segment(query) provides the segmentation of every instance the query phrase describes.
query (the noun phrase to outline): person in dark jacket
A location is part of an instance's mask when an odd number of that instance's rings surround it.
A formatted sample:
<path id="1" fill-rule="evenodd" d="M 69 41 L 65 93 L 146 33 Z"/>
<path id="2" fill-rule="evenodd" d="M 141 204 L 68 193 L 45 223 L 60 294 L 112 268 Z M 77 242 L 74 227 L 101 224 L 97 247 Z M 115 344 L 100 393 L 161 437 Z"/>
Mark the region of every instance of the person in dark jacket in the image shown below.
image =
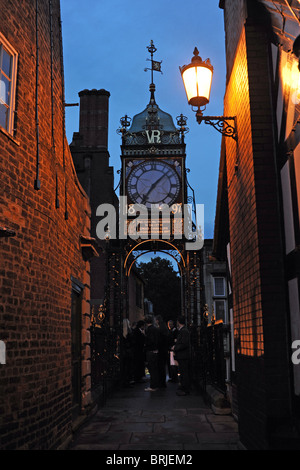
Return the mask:
<path id="1" fill-rule="evenodd" d="M 157 328 L 153 324 L 153 320 L 151 316 L 147 316 L 145 320 L 146 326 L 146 335 L 145 346 L 146 360 L 148 368 L 150 375 L 150 387 L 145 388 L 145 391 L 154 391 L 158 390 L 158 353 L 159 333 Z"/>
<path id="2" fill-rule="evenodd" d="M 172 382 L 178 382 L 178 365 L 174 358 L 174 346 L 177 338 L 178 332 L 178 330 L 173 320 L 169 320 L 168 322 L 169 336 L 169 344 L 168 363 L 169 381 Z"/>
<path id="3" fill-rule="evenodd" d="M 159 388 L 166 388 L 166 372 L 168 360 L 169 336 L 169 331 L 161 315 L 157 315 L 155 319 L 156 321 L 156 325 L 158 329 L 159 333 L 158 356 L 158 382 Z"/>
<path id="4" fill-rule="evenodd" d="M 190 346 L 190 336 L 189 331 L 185 325 L 185 318 L 181 315 L 177 320 L 178 334 L 176 342 L 174 346 L 175 359 L 178 361 L 179 370 L 180 378 L 180 386 L 176 393 L 183 396 L 190 393 L 190 361 L 191 357 Z"/>
<path id="5" fill-rule="evenodd" d="M 122 354 L 121 355 L 121 362 L 122 382 L 124 387 L 131 387 L 133 382 L 133 338 L 130 323 L 128 319 L 123 319 L 123 333 L 121 339 Z"/>
<path id="6" fill-rule="evenodd" d="M 144 381 L 145 373 L 145 353 L 144 349 L 145 345 L 145 322 L 141 320 L 137 322 L 137 324 L 133 332 L 133 347 L 134 359 L 133 357 L 134 363 L 134 381 L 139 383 Z"/>

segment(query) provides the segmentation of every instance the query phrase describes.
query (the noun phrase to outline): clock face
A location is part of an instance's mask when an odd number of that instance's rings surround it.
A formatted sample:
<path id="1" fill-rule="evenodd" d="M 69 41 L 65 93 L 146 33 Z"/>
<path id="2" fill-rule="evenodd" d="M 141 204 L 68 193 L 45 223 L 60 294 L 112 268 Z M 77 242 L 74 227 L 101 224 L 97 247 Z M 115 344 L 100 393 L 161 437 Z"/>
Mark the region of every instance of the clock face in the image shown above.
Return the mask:
<path id="1" fill-rule="evenodd" d="M 128 194 L 133 202 L 138 204 L 142 204 L 149 208 L 150 208 L 152 204 L 166 204 L 170 206 L 177 199 L 180 189 L 180 179 L 175 169 L 167 163 L 158 160 L 156 161 L 143 162 L 134 167 L 129 175 L 127 184 Z"/>

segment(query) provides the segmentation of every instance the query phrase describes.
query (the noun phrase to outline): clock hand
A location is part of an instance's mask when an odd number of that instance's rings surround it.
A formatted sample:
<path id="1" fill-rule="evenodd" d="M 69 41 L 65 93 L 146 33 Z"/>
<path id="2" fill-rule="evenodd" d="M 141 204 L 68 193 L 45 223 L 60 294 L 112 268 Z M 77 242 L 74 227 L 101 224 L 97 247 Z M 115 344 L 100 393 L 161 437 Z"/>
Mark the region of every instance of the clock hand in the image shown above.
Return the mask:
<path id="1" fill-rule="evenodd" d="M 144 194 L 141 201 L 141 204 L 145 204 L 143 203 L 146 202 L 147 198 L 147 194 Z"/>
<path id="2" fill-rule="evenodd" d="M 149 195 L 157 185 L 166 175 L 162 175 L 160 178 L 151 185 L 147 193 L 143 195 L 143 197 L 141 203 L 142 204 L 147 201 Z"/>
<path id="3" fill-rule="evenodd" d="M 152 184 L 150 188 L 146 194 L 147 197 L 153 190 L 157 185 L 166 175 L 162 175 L 157 181 Z"/>
<path id="4" fill-rule="evenodd" d="M 142 191 L 143 191 L 149 187 L 149 180 L 145 178 L 140 178 L 140 181 L 143 185 Z M 142 205 L 145 201 L 146 202 L 148 195 L 149 191 L 148 189 L 148 192 L 143 194 L 141 194 L 142 200 L 141 199 L 141 203 Z"/>

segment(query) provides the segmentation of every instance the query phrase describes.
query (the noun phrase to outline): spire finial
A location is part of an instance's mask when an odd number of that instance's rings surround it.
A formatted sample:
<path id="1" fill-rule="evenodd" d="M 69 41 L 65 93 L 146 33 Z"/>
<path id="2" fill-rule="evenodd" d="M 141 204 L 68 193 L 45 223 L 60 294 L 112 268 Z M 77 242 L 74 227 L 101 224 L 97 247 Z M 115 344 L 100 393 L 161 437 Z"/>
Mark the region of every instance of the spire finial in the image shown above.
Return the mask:
<path id="1" fill-rule="evenodd" d="M 151 55 L 151 59 L 146 59 L 150 61 L 151 61 L 151 68 L 145 68 L 145 71 L 150 70 L 151 70 L 151 83 L 149 87 L 150 92 L 151 96 L 150 97 L 150 101 L 155 102 L 154 94 L 155 90 L 155 85 L 153 82 L 153 71 L 157 71 L 161 73 L 162 73 L 161 69 L 161 65 L 162 61 L 157 61 L 153 60 L 153 56 L 157 49 L 154 45 L 153 40 L 150 41 L 150 46 L 147 46 L 148 51 Z"/>

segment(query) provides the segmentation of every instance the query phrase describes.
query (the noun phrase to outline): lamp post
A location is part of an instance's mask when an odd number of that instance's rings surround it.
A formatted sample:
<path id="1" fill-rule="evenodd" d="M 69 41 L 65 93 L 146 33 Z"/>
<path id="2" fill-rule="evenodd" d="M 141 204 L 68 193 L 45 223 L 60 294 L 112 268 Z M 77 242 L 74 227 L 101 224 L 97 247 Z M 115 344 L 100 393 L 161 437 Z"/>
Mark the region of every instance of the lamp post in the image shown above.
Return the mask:
<path id="1" fill-rule="evenodd" d="M 211 64 L 209 59 L 203 60 L 199 55 L 199 50 L 195 46 L 194 55 L 190 64 L 179 67 L 183 81 L 188 101 L 192 108 L 196 107 L 196 119 L 199 125 L 203 121 L 204 123 L 212 126 L 223 135 L 237 140 L 236 121 L 236 117 L 212 116 L 203 116 L 203 112 L 206 108 L 206 105 L 209 103 L 212 79 L 213 75 L 213 67 Z"/>

